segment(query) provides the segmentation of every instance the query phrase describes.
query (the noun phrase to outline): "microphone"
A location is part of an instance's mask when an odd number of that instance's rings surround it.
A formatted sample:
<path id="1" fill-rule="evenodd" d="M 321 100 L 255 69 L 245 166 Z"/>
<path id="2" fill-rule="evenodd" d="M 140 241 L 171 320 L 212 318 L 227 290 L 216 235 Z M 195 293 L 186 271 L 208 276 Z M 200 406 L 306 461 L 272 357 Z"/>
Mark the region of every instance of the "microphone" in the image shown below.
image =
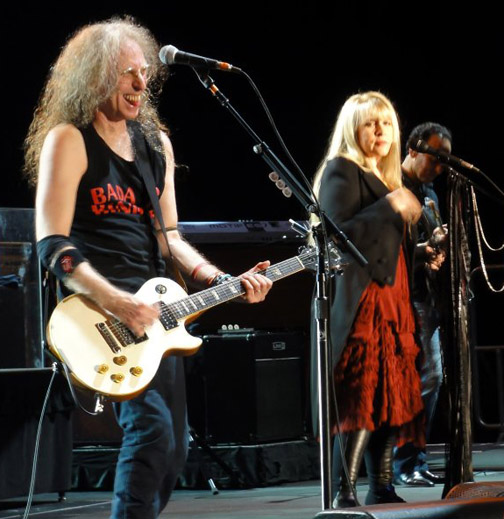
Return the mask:
<path id="1" fill-rule="evenodd" d="M 440 149 L 436 149 L 430 146 L 423 140 L 419 139 L 416 144 L 411 147 L 416 151 L 434 156 L 438 161 L 446 164 L 453 165 L 465 168 L 480 173 L 482 172 L 475 166 L 445 151 Z"/>
<path id="2" fill-rule="evenodd" d="M 197 68 L 215 69 L 224 71 L 235 72 L 241 72 L 241 69 L 228 63 L 181 51 L 172 45 L 168 45 L 161 48 L 159 52 L 159 58 L 161 62 L 167 65 L 175 65 L 173 64 L 188 65 Z"/>

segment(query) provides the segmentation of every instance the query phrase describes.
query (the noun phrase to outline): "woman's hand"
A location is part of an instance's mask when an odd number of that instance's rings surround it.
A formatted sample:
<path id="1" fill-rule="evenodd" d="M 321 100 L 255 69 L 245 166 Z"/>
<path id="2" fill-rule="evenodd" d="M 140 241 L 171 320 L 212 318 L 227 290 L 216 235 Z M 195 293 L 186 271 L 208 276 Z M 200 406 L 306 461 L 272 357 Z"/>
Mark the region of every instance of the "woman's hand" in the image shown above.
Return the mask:
<path id="1" fill-rule="evenodd" d="M 403 187 L 404 188 L 399 188 L 386 195 L 387 199 L 395 212 L 399 213 L 404 222 L 416 224 L 422 213 L 422 208 L 416 196 L 408 189 Z"/>

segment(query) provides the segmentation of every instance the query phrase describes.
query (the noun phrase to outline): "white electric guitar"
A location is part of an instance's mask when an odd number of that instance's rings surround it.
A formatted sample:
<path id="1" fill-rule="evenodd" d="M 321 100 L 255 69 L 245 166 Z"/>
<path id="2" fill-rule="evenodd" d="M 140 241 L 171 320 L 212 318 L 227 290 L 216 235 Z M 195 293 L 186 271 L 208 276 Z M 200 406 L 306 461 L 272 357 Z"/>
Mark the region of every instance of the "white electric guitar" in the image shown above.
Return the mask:
<path id="1" fill-rule="evenodd" d="M 145 303 L 159 306 L 159 319 L 147 328 L 144 336 L 138 337 L 116 318 L 101 309 L 86 297 L 79 295 L 71 295 L 60 302 L 54 310 L 48 323 L 47 338 L 51 351 L 69 368 L 72 377 L 78 384 L 115 400 L 128 400 L 143 391 L 156 374 L 162 357 L 170 354 L 187 355 L 194 354 L 203 342 L 200 338 L 192 336 L 186 331 L 184 323 L 195 318 L 205 310 L 238 297 L 245 292 L 239 278 L 233 278 L 219 285 L 188 296 L 179 284 L 166 278 L 153 278 L 146 282 L 135 295 Z M 273 282 L 308 268 L 314 267 L 317 260 L 316 250 L 308 248 L 298 256 L 287 259 L 260 272 Z M 337 250 L 332 248 L 331 268 L 342 268 L 341 259 Z"/>

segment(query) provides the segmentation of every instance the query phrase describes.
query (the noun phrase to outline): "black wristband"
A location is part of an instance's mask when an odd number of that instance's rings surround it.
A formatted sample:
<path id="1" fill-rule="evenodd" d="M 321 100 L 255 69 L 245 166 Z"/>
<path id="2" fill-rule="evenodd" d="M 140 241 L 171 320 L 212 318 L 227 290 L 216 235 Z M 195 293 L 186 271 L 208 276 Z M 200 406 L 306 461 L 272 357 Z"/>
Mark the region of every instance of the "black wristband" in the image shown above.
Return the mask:
<path id="1" fill-rule="evenodd" d="M 50 235 L 37 242 L 37 250 L 40 260 L 44 266 L 61 280 L 63 281 L 65 277 L 73 273 L 78 264 L 86 260 L 71 241 L 68 236 L 60 235 Z"/>
<path id="2" fill-rule="evenodd" d="M 85 261 L 84 257 L 82 255 L 78 249 L 74 248 L 70 248 L 64 250 L 56 256 L 55 260 L 52 262 L 50 270 L 61 280 L 64 280 L 66 276 L 71 275 L 79 264 Z"/>

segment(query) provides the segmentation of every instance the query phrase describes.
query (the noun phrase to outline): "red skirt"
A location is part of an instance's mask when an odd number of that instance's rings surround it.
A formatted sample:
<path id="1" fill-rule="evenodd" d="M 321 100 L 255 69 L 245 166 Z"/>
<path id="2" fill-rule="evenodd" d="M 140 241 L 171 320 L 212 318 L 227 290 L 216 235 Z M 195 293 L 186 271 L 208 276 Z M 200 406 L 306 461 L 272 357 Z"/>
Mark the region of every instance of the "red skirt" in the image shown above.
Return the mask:
<path id="1" fill-rule="evenodd" d="M 424 440 L 418 418 L 423 408 L 420 377 L 416 365 L 416 359 L 420 350 L 414 339 L 415 323 L 409 292 L 408 274 L 403 252 L 401 247 L 394 285 L 382 287 L 372 281 L 361 296 L 354 323 L 341 357 L 334 371 L 335 387 L 337 397 L 340 427 L 334 426 L 334 432 L 346 432 L 364 429 L 373 431 L 385 424 L 402 427 L 399 444 L 409 441 L 422 445 Z"/>

